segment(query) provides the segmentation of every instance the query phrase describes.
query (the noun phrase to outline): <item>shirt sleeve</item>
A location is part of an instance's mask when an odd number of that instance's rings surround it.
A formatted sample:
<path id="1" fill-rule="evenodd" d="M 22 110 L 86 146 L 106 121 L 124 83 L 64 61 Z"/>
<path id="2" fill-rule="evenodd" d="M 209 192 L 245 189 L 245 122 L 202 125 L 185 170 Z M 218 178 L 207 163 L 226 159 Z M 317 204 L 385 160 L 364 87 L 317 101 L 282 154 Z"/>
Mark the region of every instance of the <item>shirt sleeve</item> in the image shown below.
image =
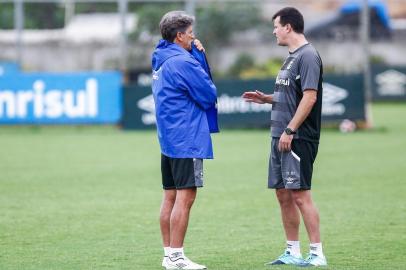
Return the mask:
<path id="1" fill-rule="evenodd" d="M 301 58 L 301 62 L 299 65 L 299 73 L 301 80 L 301 90 L 304 91 L 307 89 L 313 89 L 317 91 L 318 87 L 321 69 L 321 60 L 318 54 L 313 52 L 306 52 Z"/>
<path id="2" fill-rule="evenodd" d="M 197 103 L 201 107 L 206 110 L 215 105 L 217 97 L 216 88 L 209 76 L 197 61 L 186 59 L 182 59 L 181 62 L 176 65 L 176 69 L 174 73 L 175 79 L 179 88 L 187 90 L 191 97 L 193 101 Z"/>

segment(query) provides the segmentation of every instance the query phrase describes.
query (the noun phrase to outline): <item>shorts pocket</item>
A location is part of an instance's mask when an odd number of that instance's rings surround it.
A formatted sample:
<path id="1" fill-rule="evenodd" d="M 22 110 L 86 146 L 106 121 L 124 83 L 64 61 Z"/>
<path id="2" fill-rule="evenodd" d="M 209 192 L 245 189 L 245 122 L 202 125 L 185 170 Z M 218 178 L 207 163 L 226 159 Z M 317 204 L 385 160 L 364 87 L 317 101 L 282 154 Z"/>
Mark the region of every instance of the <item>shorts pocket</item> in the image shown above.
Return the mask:
<path id="1" fill-rule="evenodd" d="M 195 186 L 198 187 L 203 187 L 203 160 L 201 159 L 193 159 L 194 167 L 194 174 Z"/>
<path id="2" fill-rule="evenodd" d="M 297 154 L 292 151 L 288 152 L 284 152 L 282 155 L 282 176 L 284 183 L 286 189 L 299 189 L 300 187 L 300 158 Z"/>

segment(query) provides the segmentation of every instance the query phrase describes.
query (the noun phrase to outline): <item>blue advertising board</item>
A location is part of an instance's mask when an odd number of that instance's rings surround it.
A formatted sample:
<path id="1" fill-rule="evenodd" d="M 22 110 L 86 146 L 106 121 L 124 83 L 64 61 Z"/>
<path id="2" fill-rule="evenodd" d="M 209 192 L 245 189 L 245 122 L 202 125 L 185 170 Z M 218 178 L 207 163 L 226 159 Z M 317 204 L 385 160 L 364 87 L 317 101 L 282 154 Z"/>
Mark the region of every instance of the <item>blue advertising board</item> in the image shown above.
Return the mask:
<path id="1" fill-rule="evenodd" d="M 0 62 L 0 76 L 4 76 L 12 74 L 15 74 L 20 72 L 20 69 L 18 64 L 14 62 Z"/>
<path id="2" fill-rule="evenodd" d="M 119 72 L 90 72 L 88 73 L 65 73 L 61 74 L 43 73 L 22 73 L 5 76 L 0 76 L 0 124 L 92 124 L 115 123 L 121 120 L 122 108 L 121 85 L 122 77 Z"/>

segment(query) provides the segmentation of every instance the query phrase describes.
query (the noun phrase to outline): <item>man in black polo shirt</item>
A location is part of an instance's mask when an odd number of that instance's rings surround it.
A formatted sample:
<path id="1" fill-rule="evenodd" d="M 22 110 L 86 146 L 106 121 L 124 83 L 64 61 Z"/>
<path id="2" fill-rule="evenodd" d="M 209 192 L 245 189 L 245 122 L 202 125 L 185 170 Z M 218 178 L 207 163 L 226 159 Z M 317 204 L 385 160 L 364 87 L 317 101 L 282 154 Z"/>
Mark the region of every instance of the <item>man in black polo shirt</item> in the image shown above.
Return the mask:
<path id="1" fill-rule="evenodd" d="M 278 45 L 288 47 L 289 53 L 276 79 L 274 92 L 271 96 L 257 90 L 243 93 L 243 97 L 247 101 L 261 104 L 272 103 L 271 124 L 272 146 L 269 167 L 268 187 L 276 190 L 276 195 L 280 205 L 283 224 L 287 240 L 287 247 L 284 253 L 277 259 L 268 263 L 268 265 L 283 264 L 291 264 L 303 266 L 319 266 L 328 265 L 323 253 L 320 238 L 318 210 L 313 203 L 310 190 L 313 166 L 317 153 L 320 135 L 320 131 L 322 96 L 322 75 L 323 71 L 321 58 L 316 50 L 306 39 L 303 33 L 304 27 L 303 17 L 299 11 L 294 8 L 284 8 L 276 13 L 273 17 L 274 25 L 274 35 L 276 36 Z M 300 252 L 299 233 L 300 215 L 302 216 L 310 241 L 310 250 L 309 255 L 304 261 Z"/>

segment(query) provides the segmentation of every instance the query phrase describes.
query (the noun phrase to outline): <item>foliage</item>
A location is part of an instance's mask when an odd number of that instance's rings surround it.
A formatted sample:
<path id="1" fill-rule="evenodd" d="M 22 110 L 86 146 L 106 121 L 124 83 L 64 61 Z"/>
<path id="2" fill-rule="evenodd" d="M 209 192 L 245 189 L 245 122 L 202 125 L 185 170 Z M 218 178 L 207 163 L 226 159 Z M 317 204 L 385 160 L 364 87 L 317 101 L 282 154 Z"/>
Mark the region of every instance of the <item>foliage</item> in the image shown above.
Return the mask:
<path id="1" fill-rule="evenodd" d="M 228 75 L 232 77 L 237 77 L 243 79 L 266 78 L 272 77 L 276 77 L 282 65 L 283 60 L 279 59 L 269 59 L 266 63 L 262 64 L 255 64 L 254 59 L 250 56 L 246 54 L 241 54 L 236 60 L 236 62 L 231 66 L 229 70 Z"/>
<path id="2" fill-rule="evenodd" d="M 0 3 L 0 29 L 10 29 L 14 28 L 14 5 L 11 3 Z"/>
<path id="3" fill-rule="evenodd" d="M 196 8 L 196 23 L 195 32 L 198 38 L 202 40 L 203 44 L 207 48 L 225 44 L 229 42 L 232 34 L 236 32 L 241 31 L 257 26 L 261 21 L 259 13 L 259 7 L 255 4 L 248 4 L 212 3 Z M 133 37 L 137 38 L 141 32 L 146 31 L 152 34 L 159 35 L 159 21 L 165 13 L 171 10 L 176 10 L 183 9 L 185 6 L 178 4 L 162 4 L 158 6 L 155 4 L 146 4 L 135 10 L 139 18 L 138 29 Z"/>
<path id="4" fill-rule="evenodd" d="M 372 55 L 371 54 L 370 59 L 371 64 L 386 64 L 385 58 L 379 55 Z"/>
<path id="5" fill-rule="evenodd" d="M 216 54 L 215 48 L 229 43 L 233 34 L 252 28 L 260 29 L 262 22 L 258 3 L 221 3 L 217 2 L 206 4 L 198 3 L 196 10 L 196 24 L 195 31 L 198 38 L 201 39 L 206 49 L 210 50 L 211 56 Z M 171 10 L 180 10 L 184 9 L 184 2 L 170 3 L 161 3 L 159 4 L 155 3 L 129 3 L 128 9 L 130 13 L 134 13 L 138 18 L 137 28 L 129 37 L 134 48 L 138 48 L 144 41 L 151 42 L 151 37 L 160 36 L 159 26 L 159 22 L 163 14 Z M 65 9 L 63 4 L 59 3 L 28 3 L 24 4 L 25 20 L 25 29 L 51 29 L 60 28 L 64 26 Z M 118 8 L 117 3 L 88 3 L 76 2 L 74 5 L 74 14 L 101 12 L 117 12 Z M 14 26 L 14 4 L 6 3 L 8 4 L 0 4 L 0 27 L 6 29 L 12 29 Z M 234 70 L 231 74 L 237 74 L 239 71 Z M 143 54 L 138 49 L 138 55 Z M 130 54 L 129 57 L 135 57 Z"/>
<path id="6" fill-rule="evenodd" d="M 116 3 L 107 3 L 109 2 L 101 3 L 83 3 L 77 2 L 79 3 L 75 3 L 75 12 L 76 14 L 85 13 L 111 13 L 118 12 L 118 4 Z"/>
<path id="7" fill-rule="evenodd" d="M 60 7 L 57 3 L 24 3 L 24 12 L 25 16 L 24 21 L 24 27 L 27 29 L 51 29 L 62 28 L 64 25 L 64 9 Z"/>
<path id="8" fill-rule="evenodd" d="M 24 20 L 24 29 L 54 29 L 63 27 L 64 23 L 64 9 L 60 7 L 57 3 L 28 3 L 23 4 Z M 0 29 L 14 29 L 14 3 L 0 3 Z"/>
<path id="9" fill-rule="evenodd" d="M 24 18 L 24 27 L 27 29 L 55 29 L 64 27 L 65 17 L 65 7 L 59 3 L 33 3 L 27 2 L 23 4 Z M 81 3 L 79 2 L 74 4 L 75 14 L 101 12 L 117 12 L 118 8 L 117 3 Z M 14 29 L 14 3 L 0 3 L 0 29 Z"/>
<path id="10" fill-rule="evenodd" d="M 253 57 L 248 54 L 244 53 L 239 55 L 234 64 L 230 67 L 229 72 L 228 72 L 231 77 L 239 77 L 241 73 L 242 72 L 247 69 L 249 69 L 253 67 L 255 63 Z"/>
<path id="11" fill-rule="evenodd" d="M 142 32 L 147 32 L 154 35 L 160 35 L 159 23 L 163 15 L 168 12 L 172 10 L 179 10 L 183 8 L 179 3 L 163 4 L 158 5 L 154 4 L 149 4 L 139 5 L 137 8 L 133 9 L 138 17 L 138 23 L 137 28 L 135 32 L 131 34 L 130 38 L 136 40 Z"/>
<path id="12" fill-rule="evenodd" d="M 219 3 L 213 3 L 206 6 L 204 6 L 197 9 L 197 22 L 196 33 L 206 47 L 214 47 L 228 43 L 233 33 L 246 30 L 258 26 L 261 22 L 259 8 L 257 4 L 249 3 L 244 4 L 226 3 L 221 4 Z"/>

